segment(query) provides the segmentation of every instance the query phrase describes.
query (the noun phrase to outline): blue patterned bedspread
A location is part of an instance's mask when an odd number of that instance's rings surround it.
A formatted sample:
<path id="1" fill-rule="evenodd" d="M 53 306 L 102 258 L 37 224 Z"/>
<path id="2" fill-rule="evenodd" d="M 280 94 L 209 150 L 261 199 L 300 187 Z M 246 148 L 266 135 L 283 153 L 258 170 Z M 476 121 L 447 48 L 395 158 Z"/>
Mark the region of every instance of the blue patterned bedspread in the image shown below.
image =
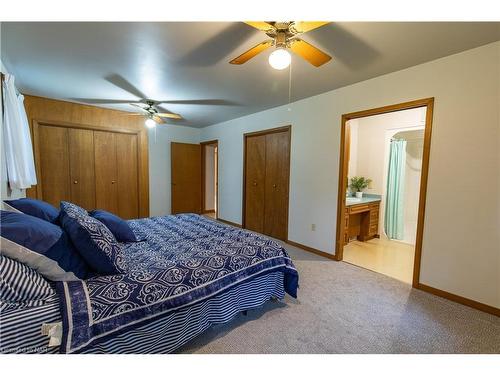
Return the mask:
<path id="1" fill-rule="evenodd" d="M 130 220 L 129 223 L 138 238 L 144 241 L 122 245 L 122 249 L 127 271 L 123 274 L 96 277 L 82 281 L 58 282 L 57 289 L 61 299 L 63 322 L 63 336 L 61 352 L 78 352 L 94 342 L 101 340 L 169 313 L 177 309 L 206 299 L 256 276 L 269 272 L 283 272 L 286 292 L 296 299 L 298 284 L 298 274 L 290 258 L 283 247 L 273 240 L 253 232 L 237 228 L 194 214 L 183 214 L 145 219 Z"/>

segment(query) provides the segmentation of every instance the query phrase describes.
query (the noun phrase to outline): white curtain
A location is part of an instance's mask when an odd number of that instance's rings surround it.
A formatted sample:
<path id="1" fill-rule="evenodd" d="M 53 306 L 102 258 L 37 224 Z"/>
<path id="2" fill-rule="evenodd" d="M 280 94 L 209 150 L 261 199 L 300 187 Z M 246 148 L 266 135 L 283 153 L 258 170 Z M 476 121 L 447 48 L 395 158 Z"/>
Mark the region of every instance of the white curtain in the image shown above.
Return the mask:
<path id="1" fill-rule="evenodd" d="M 28 121 L 24 106 L 24 97 L 16 89 L 14 83 L 14 76 L 5 73 L 5 78 L 2 85 L 4 104 L 3 132 L 5 157 L 9 185 L 11 189 L 25 189 L 37 184 L 34 162 L 30 132 Z"/>

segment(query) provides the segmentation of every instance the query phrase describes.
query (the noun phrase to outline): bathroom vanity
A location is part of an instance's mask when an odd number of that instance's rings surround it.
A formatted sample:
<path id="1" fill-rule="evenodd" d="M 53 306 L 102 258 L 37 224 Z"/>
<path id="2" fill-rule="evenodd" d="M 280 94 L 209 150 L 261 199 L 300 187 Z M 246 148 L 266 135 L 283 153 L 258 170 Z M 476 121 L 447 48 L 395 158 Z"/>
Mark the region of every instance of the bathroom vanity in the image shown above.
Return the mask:
<path id="1" fill-rule="evenodd" d="M 379 230 L 378 226 L 381 196 L 377 195 L 366 195 L 361 198 L 347 197 L 346 202 L 344 220 L 344 244 L 348 244 L 350 238 L 356 238 L 360 241 L 367 241 L 374 238 L 379 238 Z"/>

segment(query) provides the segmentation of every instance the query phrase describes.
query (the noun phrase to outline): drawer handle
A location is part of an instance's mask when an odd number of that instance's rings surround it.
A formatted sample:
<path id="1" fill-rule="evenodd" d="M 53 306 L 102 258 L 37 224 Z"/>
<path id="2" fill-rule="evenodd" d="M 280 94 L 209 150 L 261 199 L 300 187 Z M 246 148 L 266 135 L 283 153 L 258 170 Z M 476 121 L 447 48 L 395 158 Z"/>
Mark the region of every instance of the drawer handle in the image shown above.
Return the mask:
<path id="1" fill-rule="evenodd" d="M 112 180 L 111 183 L 114 184 L 117 182 L 114 180 Z"/>
<path id="2" fill-rule="evenodd" d="M 253 186 L 257 186 L 257 182 L 254 181 L 253 184 Z"/>
<path id="3" fill-rule="evenodd" d="M 78 182 L 79 181 L 75 180 L 74 179 L 73 184 L 78 184 Z"/>

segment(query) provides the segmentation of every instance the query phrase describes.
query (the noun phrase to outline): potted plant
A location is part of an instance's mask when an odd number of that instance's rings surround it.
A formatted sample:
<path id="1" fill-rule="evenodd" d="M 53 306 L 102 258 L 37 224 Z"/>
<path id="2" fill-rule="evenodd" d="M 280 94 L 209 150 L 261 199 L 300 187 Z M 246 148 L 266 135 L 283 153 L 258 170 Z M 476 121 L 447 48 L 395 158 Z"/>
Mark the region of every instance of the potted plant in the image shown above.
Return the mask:
<path id="1" fill-rule="evenodd" d="M 363 190 L 367 188 L 368 186 L 372 181 L 373 180 L 360 176 L 355 176 L 350 179 L 350 187 L 351 191 L 355 192 L 356 197 L 358 198 L 362 198 L 363 194 Z"/>

